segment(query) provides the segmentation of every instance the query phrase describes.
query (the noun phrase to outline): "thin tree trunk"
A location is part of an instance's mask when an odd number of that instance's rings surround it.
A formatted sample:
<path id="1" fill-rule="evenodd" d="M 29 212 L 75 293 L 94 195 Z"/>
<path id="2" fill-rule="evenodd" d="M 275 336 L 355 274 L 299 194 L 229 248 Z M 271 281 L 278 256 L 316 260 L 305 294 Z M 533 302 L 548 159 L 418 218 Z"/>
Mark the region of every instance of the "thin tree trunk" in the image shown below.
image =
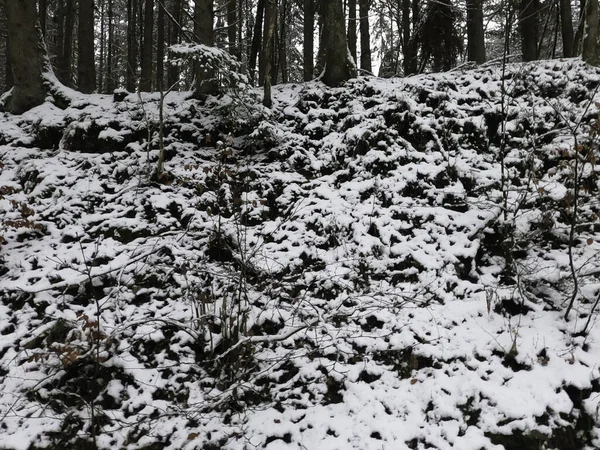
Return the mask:
<path id="1" fill-rule="evenodd" d="M 150 92 L 152 89 L 152 62 L 153 36 L 154 14 L 154 0 L 145 0 L 144 17 L 144 23 L 143 42 L 141 56 L 140 90 L 143 92 Z"/>
<path id="2" fill-rule="evenodd" d="M 89 93 L 93 92 L 96 88 L 95 64 L 94 57 L 94 4 L 93 0 L 79 0 L 78 52 L 78 85 L 80 92 Z"/>
<path id="3" fill-rule="evenodd" d="M 479 64 L 485 63 L 486 58 L 484 28 L 484 18 L 482 4 L 482 0 L 466 0 L 467 12 L 467 21 L 468 55 L 467 57 L 468 61 L 473 61 Z"/>
<path id="4" fill-rule="evenodd" d="M 563 45 L 563 56 L 566 58 L 574 56 L 574 52 L 573 48 L 574 42 L 574 35 L 572 13 L 570 0 L 560 0 L 561 33 L 562 37 Z"/>
<path id="5" fill-rule="evenodd" d="M 370 40 L 370 35 L 369 14 L 370 0 L 358 0 L 360 19 L 360 40 L 361 46 L 360 65 L 361 69 L 371 73 L 372 71 L 371 49 Z"/>
<path id="6" fill-rule="evenodd" d="M 227 23 L 228 45 L 229 53 L 239 58 L 240 57 L 237 42 L 237 23 L 238 19 L 237 8 L 237 0 L 227 0 L 226 6 L 227 12 Z"/>
<path id="7" fill-rule="evenodd" d="M 105 9 L 105 0 L 100 0 L 100 43 L 99 41 L 100 52 L 98 61 L 97 82 L 96 89 L 97 87 L 98 92 L 103 92 L 105 72 L 106 48 L 106 32 Z"/>
<path id="8" fill-rule="evenodd" d="M 137 53 L 137 41 L 136 37 L 137 25 L 137 0 L 128 0 L 127 5 L 127 16 L 128 20 L 127 27 L 127 60 L 126 83 L 126 89 L 130 92 L 134 92 L 136 83 Z"/>
<path id="9" fill-rule="evenodd" d="M 303 63 L 304 81 L 309 81 L 313 79 L 314 73 L 314 0 L 304 0 L 304 18 L 303 22 L 304 28 L 303 35 L 304 33 L 303 48 Z"/>
<path id="10" fill-rule="evenodd" d="M 257 9 L 250 52 L 249 61 L 249 73 L 252 84 L 255 84 L 255 74 L 256 64 L 260 50 L 262 47 L 262 28 L 265 4 L 265 0 L 258 0 Z M 263 80 L 264 69 L 261 62 L 263 58 L 259 58 L 259 86 Z"/>
<path id="11" fill-rule="evenodd" d="M 348 45 L 350 53 L 352 57 L 355 62 L 357 61 L 357 18 L 356 14 L 357 0 L 348 0 Z"/>
<path id="12" fill-rule="evenodd" d="M 265 75 L 263 86 L 264 86 L 264 90 L 263 105 L 270 108 L 272 106 L 271 89 L 271 70 L 273 55 L 273 42 L 277 10 L 277 0 L 266 0 L 265 11 L 264 37 L 262 57 L 264 59 Z"/>
<path id="13" fill-rule="evenodd" d="M 11 65 L 14 82 L 12 93 L 6 105 L 6 110 L 14 114 L 19 114 L 44 102 L 45 94 L 42 75 L 44 68 L 44 49 L 39 28 L 38 15 L 36 7 L 36 0 L 8 0 L 6 6 L 8 35 L 11 37 L 8 43 L 8 59 Z"/>
<path id="14" fill-rule="evenodd" d="M 107 64 L 107 77 L 106 84 L 108 93 L 113 92 L 116 88 L 117 80 L 115 74 L 115 56 L 114 52 L 115 42 L 115 34 L 114 30 L 115 26 L 114 9 L 113 0 L 108 0 L 108 31 L 107 54 L 106 60 Z"/>
<path id="15" fill-rule="evenodd" d="M 583 37 L 584 32 L 585 20 L 586 0 L 580 0 L 580 9 L 579 20 L 577 28 L 574 39 L 573 48 L 573 56 L 576 56 L 580 54 Z"/>
<path id="16" fill-rule="evenodd" d="M 157 47 L 156 58 L 157 62 L 156 69 L 156 89 L 161 92 L 164 90 L 164 77 L 165 37 L 165 16 L 164 5 L 161 0 L 158 6 L 157 38 Z"/>
<path id="17" fill-rule="evenodd" d="M 281 83 L 288 83 L 288 66 L 287 62 L 288 46 L 288 26 L 289 4 L 288 0 L 282 0 L 281 9 L 280 29 L 279 38 L 279 44 L 278 48 L 279 52 L 279 62 L 278 64 L 281 75 Z"/>
<path id="18" fill-rule="evenodd" d="M 169 45 L 180 44 L 180 29 L 182 17 L 182 4 L 181 0 L 173 0 L 171 6 L 171 15 L 176 23 L 169 21 L 169 27 L 170 31 L 169 36 Z M 171 87 L 179 80 L 179 72 L 177 66 L 173 65 L 169 65 L 167 70 L 168 86 Z"/>

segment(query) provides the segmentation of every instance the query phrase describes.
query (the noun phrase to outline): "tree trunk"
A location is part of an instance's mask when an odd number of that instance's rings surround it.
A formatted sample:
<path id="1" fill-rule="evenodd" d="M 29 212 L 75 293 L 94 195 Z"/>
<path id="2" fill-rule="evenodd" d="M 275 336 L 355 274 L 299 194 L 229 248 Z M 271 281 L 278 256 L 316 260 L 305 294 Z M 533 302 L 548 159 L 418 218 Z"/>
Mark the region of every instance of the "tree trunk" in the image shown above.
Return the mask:
<path id="1" fill-rule="evenodd" d="M 304 16 L 303 25 L 304 29 L 303 34 L 304 34 L 303 47 L 303 63 L 304 81 L 309 81 L 313 79 L 314 71 L 314 0 L 304 0 Z"/>
<path id="2" fill-rule="evenodd" d="M 239 59 L 240 57 L 239 50 L 237 42 L 237 23 L 238 19 L 237 8 L 237 0 L 227 0 L 226 8 L 227 10 L 227 23 L 228 45 L 229 53 Z"/>
<path id="3" fill-rule="evenodd" d="M 467 34 L 468 46 L 467 57 L 468 61 L 473 61 L 479 64 L 483 64 L 486 59 L 484 27 L 484 18 L 482 4 L 482 0 L 466 0 L 467 12 Z"/>
<path id="4" fill-rule="evenodd" d="M 281 14 L 279 22 L 280 22 L 279 43 L 278 48 L 279 55 L 278 68 L 281 75 L 281 83 L 288 83 L 289 76 L 288 75 L 288 62 L 287 57 L 289 49 L 288 48 L 288 32 L 290 8 L 290 4 L 288 0 L 282 0 L 282 2 L 280 10 Z"/>
<path id="5" fill-rule="evenodd" d="M 599 9 L 598 0 L 586 0 L 585 19 L 586 32 L 583 42 L 583 48 L 582 57 L 584 61 L 593 66 L 600 66 L 599 20 Z"/>
<path id="6" fill-rule="evenodd" d="M 43 36 L 45 37 L 46 36 L 46 32 L 47 10 L 47 0 L 39 0 L 39 18 L 40 28 Z M 7 0 L 10 1 L 12 0 Z"/>
<path id="7" fill-rule="evenodd" d="M 521 35 L 521 40 L 522 58 L 524 62 L 537 60 L 538 25 L 537 21 L 538 17 L 539 4 L 538 0 L 521 0 L 520 7 L 520 15 L 519 19 Z"/>
<path id="8" fill-rule="evenodd" d="M 38 27 L 38 15 L 36 7 L 36 0 L 7 0 L 6 5 L 8 34 L 11 38 L 8 42 L 8 58 L 12 71 L 14 84 L 12 93 L 6 105 L 6 110 L 14 114 L 20 114 L 31 108 L 43 103 L 46 95 L 43 82 L 43 76 L 45 52 L 42 41 L 41 33 Z"/>
<path id="9" fill-rule="evenodd" d="M 140 90 L 143 92 L 150 92 L 152 89 L 152 70 L 153 62 L 152 58 L 153 40 L 154 10 L 154 0 L 145 0 L 143 40 L 141 56 Z"/>
<path id="10" fill-rule="evenodd" d="M 357 62 L 357 18 L 356 14 L 357 0 L 348 0 L 348 45 L 350 53 L 354 61 Z"/>
<path id="11" fill-rule="evenodd" d="M 345 21 L 343 10 L 342 0 L 329 0 L 321 3 L 321 12 L 323 20 L 323 37 L 322 42 L 325 48 L 325 69 L 323 77 L 323 82 L 330 86 L 337 86 L 351 78 L 356 76 L 356 67 L 351 59 L 349 52 L 346 38 Z"/>
<path id="12" fill-rule="evenodd" d="M 169 45 L 172 45 L 180 43 L 180 29 L 182 17 L 182 4 L 181 0 L 173 0 L 171 4 L 171 9 L 170 13 L 176 23 L 172 21 L 169 22 L 169 27 L 170 31 L 169 36 Z M 179 72 L 177 66 L 173 65 L 169 65 L 167 71 L 168 86 L 171 87 L 179 80 Z"/>
<path id="13" fill-rule="evenodd" d="M 581 50 L 581 45 L 583 37 L 585 24 L 585 20 L 586 2 L 585 0 L 580 0 L 580 9 L 578 25 L 575 34 L 573 46 L 573 56 L 577 56 Z"/>
<path id="14" fill-rule="evenodd" d="M 157 36 L 156 69 L 156 89 L 161 92 L 164 90 L 164 78 L 165 36 L 165 18 L 164 3 L 161 1 L 158 6 Z"/>
<path id="15" fill-rule="evenodd" d="M 84 93 L 91 93 L 95 90 L 96 86 L 95 64 L 94 57 L 94 4 L 93 0 L 79 0 L 79 15 L 78 38 L 78 86 L 80 91 Z"/>
<path id="16" fill-rule="evenodd" d="M 126 83 L 126 89 L 130 92 L 134 92 L 136 87 L 137 51 L 137 41 L 136 37 L 137 33 L 137 0 L 128 0 L 127 5 L 127 60 Z"/>
<path id="17" fill-rule="evenodd" d="M 213 0 L 195 0 L 194 23 L 194 31 L 199 40 L 199 43 L 209 46 L 214 46 L 214 29 L 213 20 L 214 16 L 213 5 Z M 216 92 L 217 88 L 214 78 L 214 69 L 206 67 L 198 62 L 195 67 L 196 84 L 195 91 L 195 96 L 201 98 Z"/>
<path id="18" fill-rule="evenodd" d="M 7 25 L 6 8 L 6 0 L 0 0 L 0 94 L 6 92 L 10 87 L 8 84 L 8 69 L 7 47 L 8 41 Z"/>
<path id="19" fill-rule="evenodd" d="M 358 0 L 359 5 L 360 23 L 360 48 L 361 46 L 360 65 L 361 69 L 366 71 L 372 73 L 371 49 L 370 42 L 369 8 L 370 4 L 370 0 Z"/>
<path id="20" fill-rule="evenodd" d="M 114 42 L 115 38 L 114 27 L 114 17 L 113 0 L 108 0 L 108 33 L 107 50 L 106 59 L 107 67 L 106 86 L 109 93 L 113 92 L 116 88 L 116 78 L 114 72 Z"/>
<path id="21" fill-rule="evenodd" d="M 418 43 L 415 35 L 412 31 L 411 23 L 416 27 L 418 20 L 419 9 L 418 0 L 402 0 L 402 16 L 403 52 L 404 56 L 403 67 L 404 75 L 406 76 L 418 73 L 418 61 L 417 57 L 418 53 Z M 412 14 L 412 21 L 411 18 L 411 12 Z"/>
<path id="22" fill-rule="evenodd" d="M 271 71 L 273 55 L 273 42 L 277 10 L 277 0 L 266 0 L 265 11 L 264 37 L 262 57 L 264 59 L 265 75 L 263 86 L 264 86 L 264 90 L 263 105 L 270 108 L 272 106 L 271 89 Z"/>
<path id="23" fill-rule="evenodd" d="M 574 42 L 574 35 L 572 13 L 570 0 L 560 0 L 561 33 L 562 37 L 563 45 L 563 57 L 567 58 L 574 56 L 574 52 L 573 48 Z"/>
<path id="24" fill-rule="evenodd" d="M 75 18 L 75 12 L 73 0 L 66 0 L 59 3 L 59 9 L 57 12 L 58 17 L 57 40 L 56 51 L 57 55 L 56 62 L 56 75 L 60 82 L 67 86 L 71 86 L 72 68 L 73 37 Z"/>
<path id="25" fill-rule="evenodd" d="M 104 80 L 105 74 L 106 44 L 106 34 L 105 27 L 106 29 L 105 18 L 105 4 L 104 0 L 100 0 L 100 27 L 99 52 L 97 76 L 97 81 L 96 88 L 98 92 L 103 92 Z"/>
<path id="26" fill-rule="evenodd" d="M 253 85 L 255 81 L 255 72 L 256 64 L 262 45 L 262 28 L 265 4 L 265 0 L 258 0 L 257 9 L 250 52 L 249 59 L 249 69 L 250 79 Z M 263 82 L 264 71 L 263 64 L 259 62 L 259 84 Z M 261 57 L 259 61 L 263 61 Z"/>

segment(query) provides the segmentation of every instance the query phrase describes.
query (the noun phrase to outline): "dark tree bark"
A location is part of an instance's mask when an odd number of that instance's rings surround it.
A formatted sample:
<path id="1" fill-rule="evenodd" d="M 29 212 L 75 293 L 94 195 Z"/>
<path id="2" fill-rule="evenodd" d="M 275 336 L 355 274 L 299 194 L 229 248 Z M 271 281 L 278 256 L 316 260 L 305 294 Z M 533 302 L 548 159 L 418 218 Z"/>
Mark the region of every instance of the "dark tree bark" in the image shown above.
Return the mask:
<path id="1" fill-rule="evenodd" d="M 171 21 L 169 23 L 169 45 L 172 45 L 180 43 L 180 29 L 182 18 L 182 0 L 172 0 L 170 13 L 175 22 Z M 174 65 L 169 65 L 167 71 L 168 86 L 171 87 L 179 80 L 179 73 L 178 68 Z"/>
<path id="2" fill-rule="evenodd" d="M 350 57 L 346 39 L 345 20 L 343 10 L 342 0 L 329 0 L 321 3 L 321 12 L 323 20 L 323 30 L 322 45 L 325 51 L 325 69 L 323 77 L 323 82 L 330 86 L 337 86 L 343 83 L 349 79 L 356 76 L 356 67 Z"/>
<path id="3" fill-rule="evenodd" d="M 360 65 L 361 69 L 371 73 L 372 71 L 371 44 L 370 46 L 370 31 L 369 18 L 370 0 L 358 0 L 359 5 L 360 23 L 360 48 L 361 46 Z"/>
<path id="4" fill-rule="evenodd" d="M 582 59 L 590 65 L 596 66 L 600 66 L 599 19 L 599 7 L 598 0 L 586 0 L 585 17 L 585 25 L 586 31 L 583 43 Z"/>
<path id="5" fill-rule="evenodd" d="M 287 83 L 289 78 L 288 73 L 288 61 L 287 57 L 289 49 L 288 48 L 288 31 L 290 16 L 290 2 L 287 0 L 282 0 L 280 9 L 279 32 L 279 37 L 278 50 L 279 54 L 278 61 L 278 69 L 281 76 L 281 83 Z"/>
<path id="6" fill-rule="evenodd" d="M 213 0 L 195 0 L 194 23 L 194 31 L 199 40 L 199 43 L 209 46 L 214 46 L 214 27 L 213 23 L 214 17 Z M 196 84 L 195 89 L 195 96 L 201 98 L 216 92 L 217 87 L 214 81 L 214 69 L 208 68 L 201 64 L 196 64 L 195 69 Z"/>
<path id="7" fill-rule="evenodd" d="M 404 75 L 406 76 L 418 73 L 418 43 L 416 38 L 416 34 L 412 32 L 412 23 L 415 27 L 418 22 L 419 10 L 419 0 L 402 0 L 402 44 L 404 57 L 403 66 Z"/>
<path id="8" fill-rule="evenodd" d="M 265 11 L 265 16 L 264 37 L 262 57 L 264 58 L 265 76 L 263 85 L 264 89 L 263 105 L 267 107 L 272 107 L 271 88 L 271 73 L 273 54 L 273 43 L 275 28 L 277 9 L 277 0 L 266 0 Z"/>
<path id="9" fill-rule="evenodd" d="M 573 55 L 576 56 L 580 54 L 582 42 L 584 31 L 585 22 L 586 0 L 580 0 L 579 4 L 580 8 L 578 25 L 575 34 L 573 48 Z"/>
<path id="10" fill-rule="evenodd" d="M 72 86 L 72 68 L 73 40 L 75 17 L 75 10 L 73 0 L 65 0 L 59 3 L 58 19 L 57 40 L 56 50 L 57 54 L 56 61 L 56 75 L 60 82 L 67 86 Z"/>
<path id="11" fill-rule="evenodd" d="M 47 0 L 39 0 L 39 18 L 40 28 L 43 36 L 45 37 L 46 36 L 46 32 L 47 10 L 47 6 L 48 8 Z"/>
<path id="12" fill-rule="evenodd" d="M 313 79 L 314 71 L 314 17 L 315 11 L 314 4 L 314 0 L 304 0 L 304 16 L 303 25 L 304 29 L 303 34 L 304 34 L 303 47 L 303 63 L 304 81 L 309 81 Z"/>
<path id="13" fill-rule="evenodd" d="M 93 0 L 79 0 L 79 15 L 78 38 L 78 87 L 81 92 L 86 93 L 92 93 L 96 87 L 95 63 L 94 56 L 94 4 Z"/>
<path id="14" fill-rule="evenodd" d="M 116 77 L 114 73 L 114 42 L 115 38 L 114 27 L 114 15 L 113 0 L 108 0 L 108 12 L 107 10 L 108 26 L 107 51 L 106 56 L 106 88 L 109 93 L 114 91 L 116 87 Z"/>
<path id="15" fill-rule="evenodd" d="M 520 25 L 522 57 L 524 62 L 537 60 L 538 27 L 538 22 L 539 0 L 521 0 L 519 21 Z"/>
<path id="16" fill-rule="evenodd" d="M 127 17 L 128 21 L 127 26 L 127 61 L 126 84 L 126 89 L 131 92 L 134 92 L 136 87 L 137 51 L 138 49 L 136 36 L 137 34 L 137 0 L 128 0 L 127 5 Z"/>
<path id="17" fill-rule="evenodd" d="M 265 0 L 258 0 L 257 9 L 251 44 L 249 59 L 249 68 L 250 80 L 254 85 L 255 79 L 255 74 L 256 64 L 262 45 L 262 29 L 265 4 Z M 264 68 L 261 62 L 259 62 L 259 84 L 262 83 L 264 75 Z M 260 61 L 262 61 L 261 57 Z"/>
<path id="18" fill-rule="evenodd" d="M 7 111 L 16 114 L 22 113 L 44 102 L 46 96 L 43 80 L 44 61 L 45 53 L 39 26 L 36 0 L 7 0 L 6 5 L 8 34 L 10 38 L 8 42 L 8 58 L 12 71 L 14 84 L 12 93 L 5 106 Z"/>
<path id="19" fill-rule="evenodd" d="M 106 42 L 106 35 L 105 6 L 105 2 L 101 0 L 100 5 L 100 35 L 99 44 L 100 52 L 98 60 L 97 81 L 96 88 L 99 92 L 103 92 L 104 80 L 105 74 L 106 76 L 105 66 L 106 50 L 105 52 Z"/>
<path id="20" fill-rule="evenodd" d="M 350 53 L 354 61 L 357 62 L 357 18 L 356 14 L 357 0 L 348 0 L 348 45 Z"/>
<path id="21" fill-rule="evenodd" d="M 152 70 L 153 62 L 152 58 L 153 40 L 154 10 L 154 0 L 145 0 L 144 15 L 144 22 L 143 41 L 141 55 L 140 90 L 144 92 L 150 92 L 152 89 Z"/>
<path id="22" fill-rule="evenodd" d="M 8 73 L 10 69 L 8 65 L 7 51 L 8 41 L 6 7 L 6 0 L 0 0 L 0 94 L 5 92 L 11 87 L 8 83 Z"/>
<path id="23" fill-rule="evenodd" d="M 574 57 L 574 51 L 573 47 L 574 43 L 574 35 L 572 13 L 570 0 L 560 0 L 561 36 L 562 34 L 563 48 L 563 57 Z"/>
<path id="24" fill-rule="evenodd" d="M 237 24 L 238 20 L 237 7 L 237 0 L 227 0 L 226 8 L 227 10 L 227 23 L 228 45 L 229 53 L 239 59 L 240 57 L 240 53 L 237 41 Z"/>
<path id="25" fill-rule="evenodd" d="M 466 0 L 467 12 L 467 55 L 468 61 L 473 61 L 479 64 L 485 63 L 486 57 L 484 27 L 484 18 L 482 4 L 482 0 Z"/>
<path id="26" fill-rule="evenodd" d="M 165 16 L 164 5 L 161 1 L 158 6 L 157 34 L 156 69 L 156 89 L 161 92 L 164 90 L 164 68 L 165 46 Z"/>

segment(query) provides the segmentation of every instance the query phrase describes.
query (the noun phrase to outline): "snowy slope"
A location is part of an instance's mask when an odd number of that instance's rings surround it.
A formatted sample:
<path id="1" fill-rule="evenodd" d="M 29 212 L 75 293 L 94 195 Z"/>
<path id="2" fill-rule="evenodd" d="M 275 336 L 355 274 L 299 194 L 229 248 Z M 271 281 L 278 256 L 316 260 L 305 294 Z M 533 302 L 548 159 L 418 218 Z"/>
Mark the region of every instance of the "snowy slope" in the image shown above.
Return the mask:
<path id="1" fill-rule="evenodd" d="M 20 117 L 0 117 L 0 235 L 5 243 L 0 249 L 0 449 L 77 448 L 150 449 L 561 449 L 590 449 L 600 447 L 600 331 L 590 314 L 600 289 L 598 278 L 600 239 L 596 135 L 590 125 L 596 117 L 600 74 L 575 59 L 509 66 L 503 81 L 500 67 L 399 79 L 360 78 L 334 90 L 317 83 L 276 87 L 273 112 L 225 98 L 202 107 L 178 92 L 166 100 L 165 126 L 168 175 L 157 182 L 148 177 L 158 154 L 157 97 L 80 96 L 66 111 L 46 104 Z M 563 316 L 574 289 L 568 250 L 574 204 L 578 205 L 571 251 L 578 282 L 575 307 L 567 322 Z M 574 171 L 577 156 L 578 192 L 574 197 Z"/>

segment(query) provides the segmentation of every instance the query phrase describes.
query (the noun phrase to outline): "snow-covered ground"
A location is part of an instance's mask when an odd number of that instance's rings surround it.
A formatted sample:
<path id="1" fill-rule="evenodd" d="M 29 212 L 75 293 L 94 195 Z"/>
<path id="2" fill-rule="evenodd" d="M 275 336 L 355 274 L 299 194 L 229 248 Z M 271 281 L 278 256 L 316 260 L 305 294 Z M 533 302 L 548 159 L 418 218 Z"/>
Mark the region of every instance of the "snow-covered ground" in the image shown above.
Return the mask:
<path id="1" fill-rule="evenodd" d="M 168 94 L 165 104 L 166 176 L 157 181 L 149 176 L 158 155 L 158 95 L 114 101 L 110 96 L 80 96 L 64 111 L 48 103 L 19 117 L 0 117 L 0 374 L 0 449 L 83 448 L 86 441 L 111 449 L 507 449 L 591 449 L 600 447 L 600 328 L 591 312 L 600 290 L 600 209 L 596 135 L 591 124 L 598 112 L 599 73 L 575 59 L 509 66 L 503 82 L 500 67 L 398 79 L 361 78 L 335 90 L 316 83 L 274 87 L 275 105 L 272 112 L 237 101 L 201 106 L 181 93 Z M 574 290 L 568 247 L 575 204 L 572 257 L 578 283 L 574 308 L 567 322 L 563 317 Z"/>

